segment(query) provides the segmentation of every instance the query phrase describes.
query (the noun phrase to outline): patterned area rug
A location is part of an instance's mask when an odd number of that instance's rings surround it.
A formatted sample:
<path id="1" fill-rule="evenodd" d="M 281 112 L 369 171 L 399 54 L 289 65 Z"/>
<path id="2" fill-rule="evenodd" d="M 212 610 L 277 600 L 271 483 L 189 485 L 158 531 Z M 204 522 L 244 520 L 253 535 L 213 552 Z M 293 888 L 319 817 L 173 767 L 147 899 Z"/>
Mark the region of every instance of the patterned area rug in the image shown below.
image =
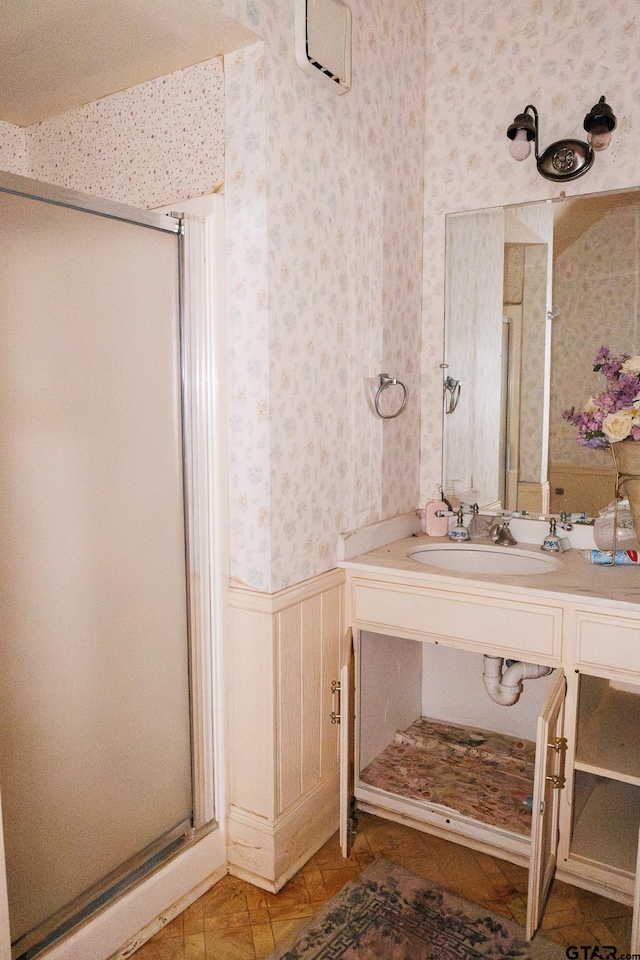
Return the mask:
<path id="1" fill-rule="evenodd" d="M 563 960 L 565 950 L 537 935 L 530 944 L 524 938 L 524 930 L 517 925 L 453 895 L 424 879 L 400 867 L 381 860 L 367 869 L 358 883 L 349 883 L 317 914 L 292 944 L 272 954 L 267 960 L 472 960 L 479 957 L 488 960 Z"/>

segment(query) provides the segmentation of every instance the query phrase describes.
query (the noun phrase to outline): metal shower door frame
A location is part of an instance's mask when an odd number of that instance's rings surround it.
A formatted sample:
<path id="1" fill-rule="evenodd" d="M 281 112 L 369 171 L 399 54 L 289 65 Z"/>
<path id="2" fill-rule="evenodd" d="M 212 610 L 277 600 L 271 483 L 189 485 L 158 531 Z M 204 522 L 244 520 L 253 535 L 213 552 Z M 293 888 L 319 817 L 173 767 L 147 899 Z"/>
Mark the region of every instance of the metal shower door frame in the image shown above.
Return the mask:
<path id="1" fill-rule="evenodd" d="M 199 263 L 208 245 L 205 224 L 197 218 L 180 218 L 137 209 L 123 204 L 88 196 L 8 173 L 0 172 L 0 191 L 176 235 L 178 242 L 181 404 L 187 591 L 187 628 L 189 647 L 189 684 L 191 721 L 193 828 L 190 842 L 194 843 L 217 827 L 216 813 L 214 750 L 217 722 L 214 669 L 216 661 L 213 642 L 215 629 L 219 621 L 217 578 L 220 550 L 214 539 L 220 535 L 218 479 L 214 470 L 218 421 L 216 415 L 215 372 L 210 365 L 218 360 L 212 347 L 212 318 L 206 304 L 207 282 Z M 5 960 L 8 919 L 6 884 L 0 883 L 0 960 Z M 4 852 L 0 819 L 0 877 L 4 877 Z"/>

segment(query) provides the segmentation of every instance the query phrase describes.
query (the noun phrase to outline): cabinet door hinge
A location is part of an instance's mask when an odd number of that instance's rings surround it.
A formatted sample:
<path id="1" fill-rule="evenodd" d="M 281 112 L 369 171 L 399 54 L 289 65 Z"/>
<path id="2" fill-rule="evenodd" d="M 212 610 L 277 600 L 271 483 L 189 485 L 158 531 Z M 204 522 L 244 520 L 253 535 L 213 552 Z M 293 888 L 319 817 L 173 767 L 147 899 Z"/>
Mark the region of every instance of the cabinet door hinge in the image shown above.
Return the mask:
<path id="1" fill-rule="evenodd" d="M 563 737 L 555 737 L 552 742 L 548 744 L 548 747 L 555 750 L 558 753 L 562 752 L 566 752 L 568 748 L 567 743 L 567 739 Z"/>
<path id="2" fill-rule="evenodd" d="M 548 775 L 545 779 L 551 783 L 554 789 L 561 789 L 565 786 L 566 779 L 564 776 L 554 775 Z"/>

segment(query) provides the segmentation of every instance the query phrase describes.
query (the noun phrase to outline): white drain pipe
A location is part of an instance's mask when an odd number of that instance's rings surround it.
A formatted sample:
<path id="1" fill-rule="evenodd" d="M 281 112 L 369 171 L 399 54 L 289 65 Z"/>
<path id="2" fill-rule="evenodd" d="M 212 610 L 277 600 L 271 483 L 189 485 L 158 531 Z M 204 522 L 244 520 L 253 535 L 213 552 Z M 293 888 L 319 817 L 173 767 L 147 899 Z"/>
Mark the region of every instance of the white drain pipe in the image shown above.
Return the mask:
<path id="1" fill-rule="evenodd" d="M 528 679 L 537 679 L 548 675 L 553 671 L 552 667 L 521 662 L 512 663 L 503 674 L 504 658 L 484 655 L 483 681 L 488 694 L 492 700 L 500 705 L 512 705 L 516 703 L 523 689 L 522 681 Z"/>

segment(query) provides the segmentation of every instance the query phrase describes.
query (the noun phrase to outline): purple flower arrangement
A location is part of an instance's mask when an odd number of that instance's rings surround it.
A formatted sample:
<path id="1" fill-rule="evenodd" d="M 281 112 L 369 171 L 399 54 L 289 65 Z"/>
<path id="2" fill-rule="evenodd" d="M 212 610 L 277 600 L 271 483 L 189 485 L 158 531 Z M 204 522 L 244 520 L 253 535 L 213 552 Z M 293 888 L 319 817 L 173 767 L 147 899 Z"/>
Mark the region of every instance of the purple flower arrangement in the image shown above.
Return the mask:
<path id="1" fill-rule="evenodd" d="M 578 443 L 593 449 L 604 449 L 610 444 L 626 440 L 640 441 L 640 357 L 623 354 L 614 358 L 607 346 L 602 346 L 596 353 L 593 369 L 605 376 L 606 388 L 602 393 L 590 398 L 582 412 L 575 412 L 575 408 L 563 412 L 562 417 L 578 427 Z"/>

